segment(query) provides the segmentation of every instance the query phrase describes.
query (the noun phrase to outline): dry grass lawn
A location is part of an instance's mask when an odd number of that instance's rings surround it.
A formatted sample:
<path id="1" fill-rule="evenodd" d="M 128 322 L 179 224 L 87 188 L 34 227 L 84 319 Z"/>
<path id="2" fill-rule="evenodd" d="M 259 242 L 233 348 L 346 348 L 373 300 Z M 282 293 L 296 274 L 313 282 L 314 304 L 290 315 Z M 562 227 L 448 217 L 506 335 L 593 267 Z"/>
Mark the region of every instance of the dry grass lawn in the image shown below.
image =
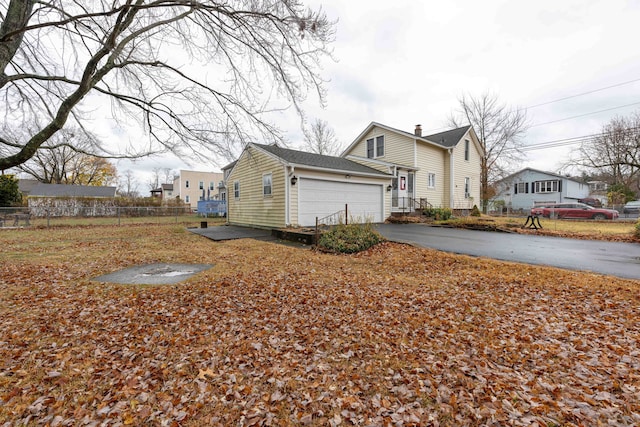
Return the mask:
<path id="1" fill-rule="evenodd" d="M 0 231 L 0 425 L 241 425 L 375 425 L 455 426 L 506 425 L 547 426 L 640 425 L 640 283 L 605 276 L 472 258 L 388 243 L 358 255 L 338 256 L 250 239 L 216 243 L 171 225 Z M 210 263 L 216 266 L 181 284 L 155 287 L 95 283 L 90 278 L 131 266 L 158 262 Z"/>

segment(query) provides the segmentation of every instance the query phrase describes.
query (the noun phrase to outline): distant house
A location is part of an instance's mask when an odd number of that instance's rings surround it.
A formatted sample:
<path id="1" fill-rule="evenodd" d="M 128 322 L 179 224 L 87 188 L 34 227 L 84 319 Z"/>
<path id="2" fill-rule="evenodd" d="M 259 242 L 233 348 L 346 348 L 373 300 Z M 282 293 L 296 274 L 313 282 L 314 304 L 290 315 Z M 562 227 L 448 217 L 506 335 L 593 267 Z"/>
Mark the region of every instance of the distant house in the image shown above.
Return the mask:
<path id="1" fill-rule="evenodd" d="M 219 182 L 223 180 L 223 174 L 220 172 L 207 172 L 184 170 L 180 170 L 179 175 L 174 178 L 172 190 L 172 197 L 177 197 L 185 203 L 191 206 L 192 209 L 197 209 L 197 202 L 203 200 L 216 200 L 218 197 L 218 188 Z"/>
<path id="2" fill-rule="evenodd" d="M 151 197 L 159 198 L 163 200 L 170 200 L 174 198 L 173 193 L 173 183 L 166 183 L 165 184 L 161 184 L 161 186 L 155 189 L 151 190 Z"/>
<path id="3" fill-rule="evenodd" d="M 40 183 L 38 180 L 32 179 L 19 179 L 18 182 L 18 187 L 24 198 L 28 197 L 34 187 Z"/>
<path id="4" fill-rule="evenodd" d="M 27 197 L 30 213 L 35 216 L 75 216 L 79 215 L 92 216 L 99 216 L 112 215 L 115 208 L 116 187 L 37 183 L 31 188 Z"/>
<path id="5" fill-rule="evenodd" d="M 503 201 L 505 206 L 513 210 L 528 210 L 536 205 L 567 202 L 574 202 L 589 196 L 590 192 L 589 185 L 578 180 L 550 172 L 546 172 L 530 168 L 526 168 L 501 180 L 496 183 L 496 195 L 493 199 L 494 205 L 497 200 Z"/>

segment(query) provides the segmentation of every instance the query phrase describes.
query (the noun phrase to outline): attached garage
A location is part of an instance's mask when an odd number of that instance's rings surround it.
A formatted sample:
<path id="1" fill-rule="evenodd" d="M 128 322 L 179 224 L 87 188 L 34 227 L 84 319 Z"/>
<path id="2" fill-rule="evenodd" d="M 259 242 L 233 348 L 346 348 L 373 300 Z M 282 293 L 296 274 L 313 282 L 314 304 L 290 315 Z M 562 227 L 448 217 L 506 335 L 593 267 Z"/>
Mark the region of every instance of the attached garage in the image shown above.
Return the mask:
<path id="1" fill-rule="evenodd" d="M 363 219 L 373 222 L 384 222 L 384 185 L 374 184 L 333 181 L 301 177 L 298 184 L 298 219 L 301 226 L 314 226 L 316 217 L 321 218 L 328 216 L 345 209 L 345 205 L 348 205 L 348 217 Z"/>

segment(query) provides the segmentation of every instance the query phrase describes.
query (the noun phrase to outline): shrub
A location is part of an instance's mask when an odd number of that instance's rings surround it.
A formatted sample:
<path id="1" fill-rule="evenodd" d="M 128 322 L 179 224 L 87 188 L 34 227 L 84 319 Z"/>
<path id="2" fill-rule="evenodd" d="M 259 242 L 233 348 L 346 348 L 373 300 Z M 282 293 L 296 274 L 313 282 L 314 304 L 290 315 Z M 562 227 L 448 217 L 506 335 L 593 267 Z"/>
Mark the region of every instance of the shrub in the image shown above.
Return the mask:
<path id="1" fill-rule="evenodd" d="M 450 219 L 452 215 L 452 211 L 450 209 L 442 208 L 427 208 L 423 210 L 423 214 L 430 218 L 437 220 L 446 220 Z"/>
<path id="2" fill-rule="evenodd" d="M 323 234 L 319 239 L 318 246 L 327 250 L 342 253 L 356 253 L 367 249 L 383 241 L 383 237 L 375 231 L 372 224 L 368 223 L 364 224 L 339 224 L 329 231 Z"/>
<path id="3" fill-rule="evenodd" d="M 636 223 L 635 227 L 634 234 L 636 238 L 640 239 L 640 218 Z"/>
<path id="4" fill-rule="evenodd" d="M 481 213 L 478 207 L 474 204 L 470 214 L 470 216 L 479 217 L 481 216 Z"/>

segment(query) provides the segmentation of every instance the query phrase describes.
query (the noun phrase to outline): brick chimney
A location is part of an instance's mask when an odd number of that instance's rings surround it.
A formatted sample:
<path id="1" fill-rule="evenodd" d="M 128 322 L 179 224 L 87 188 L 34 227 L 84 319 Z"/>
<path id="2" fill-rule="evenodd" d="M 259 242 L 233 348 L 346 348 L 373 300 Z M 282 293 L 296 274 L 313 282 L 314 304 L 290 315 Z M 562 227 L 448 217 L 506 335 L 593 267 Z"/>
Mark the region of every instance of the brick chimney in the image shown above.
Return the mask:
<path id="1" fill-rule="evenodd" d="M 422 129 L 420 124 L 417 124 L 415 127 L 414 135 L 415 134 L 417 136 L 422 137 Z"/>

